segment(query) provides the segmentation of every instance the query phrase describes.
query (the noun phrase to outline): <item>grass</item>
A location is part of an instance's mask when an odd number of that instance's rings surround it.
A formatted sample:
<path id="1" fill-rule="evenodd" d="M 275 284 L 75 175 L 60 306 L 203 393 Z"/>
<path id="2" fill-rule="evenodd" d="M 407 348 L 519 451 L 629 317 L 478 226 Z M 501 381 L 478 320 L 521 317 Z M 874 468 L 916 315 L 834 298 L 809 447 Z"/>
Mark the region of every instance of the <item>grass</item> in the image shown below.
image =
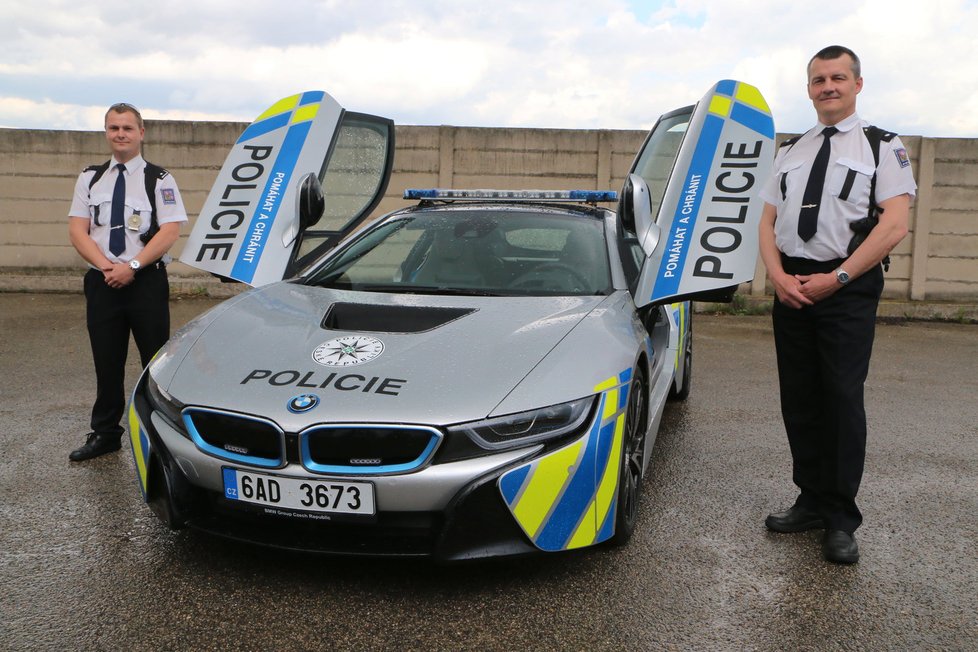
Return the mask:
<path id="1" fill-rule="evenodd" d="M 730 303 L 711 303 L 705 304 L 704 311 L 716 315 L 735 315 L 739 316 L 750 315 L 767 315 L 771 313 L 773 303 L 770 301 L 751 301 L 746 296 L 736 293 Z"/>

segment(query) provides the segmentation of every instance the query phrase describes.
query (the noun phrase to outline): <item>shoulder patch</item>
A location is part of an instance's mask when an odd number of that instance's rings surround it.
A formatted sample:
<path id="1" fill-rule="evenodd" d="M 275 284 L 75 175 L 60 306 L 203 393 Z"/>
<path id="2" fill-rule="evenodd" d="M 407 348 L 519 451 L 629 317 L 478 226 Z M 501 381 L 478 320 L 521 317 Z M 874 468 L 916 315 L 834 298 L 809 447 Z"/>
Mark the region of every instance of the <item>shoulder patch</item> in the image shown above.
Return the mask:
<path id="1" fill-rule="evenodd" d="M 910 160 L 906 148 L 899 148 L 894 150 L 895 155 L 901 168 L 907 168 L 910 164 Z"/>
<path id="2" fill-rule="evenodd" d="M 176 200 L 174 190 L 171 188 L 163 188 L 159 190 L 164 204 L 171 205 L 176 204 Z"/>

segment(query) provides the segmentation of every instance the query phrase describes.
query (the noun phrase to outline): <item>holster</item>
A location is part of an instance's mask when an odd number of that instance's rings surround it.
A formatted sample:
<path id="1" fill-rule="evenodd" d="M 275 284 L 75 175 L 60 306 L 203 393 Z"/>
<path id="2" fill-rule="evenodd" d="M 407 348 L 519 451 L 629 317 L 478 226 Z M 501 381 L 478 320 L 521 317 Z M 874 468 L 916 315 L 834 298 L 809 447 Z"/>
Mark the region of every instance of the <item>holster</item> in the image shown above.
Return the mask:
<path id="1" fill-rule="evenodd" d="M 847 248 L 847 254 L 852 255 L 855 250 L 862 244 L 879 221 L 878 213 L 874 211 L 868 216 L 850 223 L 850 228 L 854 233 Z M 884 271 L 889 271 L 890 259 L 888 254 L 882 261 Z"/>

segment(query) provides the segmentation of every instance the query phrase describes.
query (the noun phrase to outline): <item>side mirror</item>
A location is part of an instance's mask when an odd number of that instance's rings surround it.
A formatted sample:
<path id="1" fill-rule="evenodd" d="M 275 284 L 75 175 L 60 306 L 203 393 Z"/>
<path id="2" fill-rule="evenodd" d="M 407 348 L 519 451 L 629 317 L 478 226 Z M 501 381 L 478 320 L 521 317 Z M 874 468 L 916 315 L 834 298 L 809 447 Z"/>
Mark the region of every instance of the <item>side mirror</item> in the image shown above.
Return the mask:
<path id="1" fill-rule="evenodd" d="M 321 184 L 317 175 L 313 173 L 307 173 L 300 180 L 297 196 L 298 204 L 299 233 L 317 224 L 324 214 L 325 206 L 324 193 Z"/>
<path id="2" fill-rule="evenodd" d="M 634 233 L 644 252 L 649 256 L 654 251 L 659 239 L 660 230 L 654 221 L 650 191 L 648 185 L 640 175 L 630 174 L 625 181 L 619 203 L 619 217 L 625 230 Z"/>

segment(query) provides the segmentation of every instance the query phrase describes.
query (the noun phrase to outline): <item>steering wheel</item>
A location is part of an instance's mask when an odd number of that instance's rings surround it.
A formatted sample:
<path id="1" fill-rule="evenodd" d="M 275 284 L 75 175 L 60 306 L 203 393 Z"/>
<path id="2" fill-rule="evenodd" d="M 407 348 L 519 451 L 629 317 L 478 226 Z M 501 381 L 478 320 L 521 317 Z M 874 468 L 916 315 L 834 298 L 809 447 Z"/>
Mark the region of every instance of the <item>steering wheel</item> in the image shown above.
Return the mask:
<path id="1" fill-rule="evenodd" d="M 548 288 L 545 284 L 549 280 L 553 280 L 556 274 L 562 273 L 567 275 L 575 285 L 576 289 L 586 289 L 589 285 L 587 279 L 571 266 L 563 263 L 553 262 L 542 264 L 520 275 L 509 284 L 510 289 L 546 289 L 561 290 L 565 287 Z"/>

